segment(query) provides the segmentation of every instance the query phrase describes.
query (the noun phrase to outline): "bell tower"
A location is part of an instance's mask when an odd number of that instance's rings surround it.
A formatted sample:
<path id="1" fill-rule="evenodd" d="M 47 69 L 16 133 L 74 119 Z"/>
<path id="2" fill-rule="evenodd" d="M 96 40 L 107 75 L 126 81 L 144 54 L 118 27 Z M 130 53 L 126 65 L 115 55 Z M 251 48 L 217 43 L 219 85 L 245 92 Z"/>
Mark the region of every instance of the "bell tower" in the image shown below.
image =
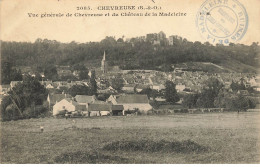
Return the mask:
<path id="1" fill-rule="evenodd" d="M 103 60 L 102 58 L 101 65 L 101 69 L 103 73 L 107 73 L 107 68 L 106 55 L 105 51 L 104 50 Z"/>

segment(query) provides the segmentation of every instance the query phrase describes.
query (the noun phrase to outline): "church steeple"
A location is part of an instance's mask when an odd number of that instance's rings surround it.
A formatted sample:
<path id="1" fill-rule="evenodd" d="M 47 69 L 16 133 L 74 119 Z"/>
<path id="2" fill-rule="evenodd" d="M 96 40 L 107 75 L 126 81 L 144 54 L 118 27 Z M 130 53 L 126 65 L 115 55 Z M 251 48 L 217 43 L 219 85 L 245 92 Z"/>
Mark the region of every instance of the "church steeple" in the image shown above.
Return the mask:
<path id="1" fill-rule="evenodd" d="M 104 50 L 103 60 L 102 58 L 101 65 L 101 69 L 103 73 L 107 73 L 107 68 L 106 55 L 105 51 Z"/>
<path id="2" fill-rule="evenodd" d="M 104 52 L 103 59 L 101 60 L 105 61 L 106 59 L 106 54 L 104 50 Z"/>

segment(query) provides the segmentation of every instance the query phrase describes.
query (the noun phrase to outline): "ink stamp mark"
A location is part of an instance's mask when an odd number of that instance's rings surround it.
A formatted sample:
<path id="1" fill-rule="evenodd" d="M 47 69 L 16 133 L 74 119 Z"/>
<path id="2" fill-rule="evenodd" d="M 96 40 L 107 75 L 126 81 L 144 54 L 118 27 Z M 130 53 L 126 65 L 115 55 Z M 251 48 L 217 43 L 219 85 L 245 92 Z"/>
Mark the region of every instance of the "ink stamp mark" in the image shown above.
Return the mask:
<path id="1" fill-rule="evenodd" d="M 227 44 L 236 42 L 242 39 L 245 34 L 247 30 L 248 24 L 248 16 L 246 10 L 242 4 L 237 0 L 206 0 L 201 6 L 197 14 L 196 19 L 196 25 L 198 30 L 203 38 L 212 43 Z"/>

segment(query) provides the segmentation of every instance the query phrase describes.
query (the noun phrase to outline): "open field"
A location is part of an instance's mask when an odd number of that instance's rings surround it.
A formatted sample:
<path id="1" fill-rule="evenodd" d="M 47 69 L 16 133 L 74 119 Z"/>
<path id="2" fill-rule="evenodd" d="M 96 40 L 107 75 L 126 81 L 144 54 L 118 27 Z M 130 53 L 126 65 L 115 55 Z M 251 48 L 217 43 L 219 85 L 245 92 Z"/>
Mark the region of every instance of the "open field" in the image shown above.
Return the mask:
<path id="1" fill-rule="evenodd" d="M 260 129 L 260 113 L 256 112 L 237 113 L 233 112 L 231 113 L 188 114 L 179 114 L 163 116 L 98 117 L 92 118 L 62 119 L 48 118 L 24 120 L 5 122 L 1 122 L 1 163 L 260 163 L 260 143 L 259 139 Z M 40 126 L 44 126 L 44 132 L 40 133 Z"/>

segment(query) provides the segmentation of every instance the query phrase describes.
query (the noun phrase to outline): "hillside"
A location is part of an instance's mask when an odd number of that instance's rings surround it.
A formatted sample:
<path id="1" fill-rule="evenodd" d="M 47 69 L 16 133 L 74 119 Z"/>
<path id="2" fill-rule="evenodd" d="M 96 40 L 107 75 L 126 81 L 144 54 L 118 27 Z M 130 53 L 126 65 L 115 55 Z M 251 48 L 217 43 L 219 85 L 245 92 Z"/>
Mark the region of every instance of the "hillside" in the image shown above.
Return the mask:
<path id="1" fill-rule="evenodd" d="M 248 73 L 255 73 L 260 72 L 257 70 L 259 69 L 253 66 L 248 65 L 240 62 L 236 60 L 229 60 L 221 62 L 221 64 L 220 65 L 224 67 L 224 68 L 230 72 Z"/>
<path id="2" fill-rule="evenodd" d="M 222 62 L 218 65 L 210 62 L 189 62 L 177 64 L 174 64 L 174 65 L 177 69 L 180 65 L 180 67 L 185 67 L 184 71 L 201 71 L 211 73 L 224 73 L 228 72 L 247 73 L 257 73 L 257 68 L 253 67 L 254 66 L 247 65 L 235 60 L 228 60 Z"/>
<path id="3" fill-rule="evenodd" d="M 188 64 L 189 70 L 197 70 L 209 72 L 256 72 L 256 67 L 259 67 L 259 56 L 260 47 L 257 42 L 249 46 L 240 44 L 231 44 L 228 46 L 218 45 L 214 46 L 207 43 L 202 44 L 201 42 L 190 42 L 184 39 L 182 40 L 176 38 L 177 42 L 172 45 L 161 44 L 155 45 L 148 41 L 137 41 L 133 40 L 130 42 L 118 41 L 112 37 L 107 37 L 100 42 L 78 43 L 73 42 L 69 43 L 63 43 L 56 41 L 37 39 L 34 43 L 24 42 L 7 42 L 1 41 L 1 62 L 3 68 L 3 63 L 11 63 L 13 67 L 24 66 L 30 66 L 36 72 L 43 72 L 56 66 L 74 66 L 80 64 L 84 64 L 88 69 L 99 67 L 105 50 L 107 56 L 106 56 L 109 66 L 119 66 L 121 69 L 126 70 L 142 69 L 151 70 L 172 71 L 171 66 L 175 64 Z"/>

